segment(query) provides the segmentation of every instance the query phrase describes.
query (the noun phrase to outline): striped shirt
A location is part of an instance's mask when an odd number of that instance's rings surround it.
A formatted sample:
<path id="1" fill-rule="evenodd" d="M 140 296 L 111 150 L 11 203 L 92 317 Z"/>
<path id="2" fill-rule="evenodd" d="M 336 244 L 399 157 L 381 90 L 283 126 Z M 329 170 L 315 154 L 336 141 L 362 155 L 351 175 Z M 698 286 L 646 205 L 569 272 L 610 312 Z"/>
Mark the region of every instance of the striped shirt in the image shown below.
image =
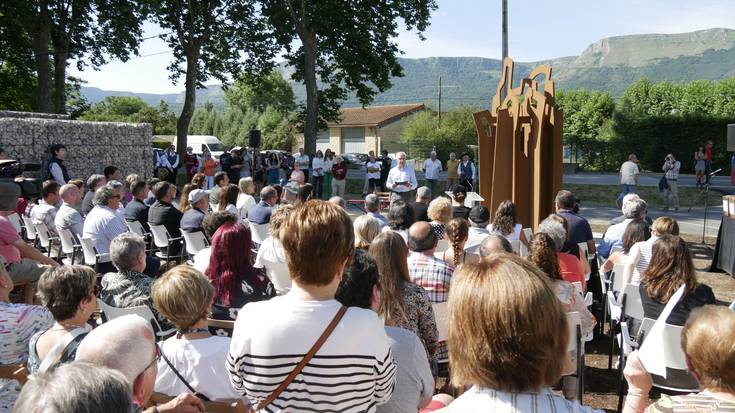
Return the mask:
<path id="1" fill-rule="evenodd" d="M 639 259 L 636 264 L 633 275 L 631 280 L 631 284 L 638 285 L 640 281 L 642 275 L 647 269 L 651 260 L 652 256 L 652 246 L 659 237 L 651 236 L 648 240 L 637 243 L 640 252 Z"/>
<path id="2" fill-rule="evenodd" d="M 451 278 L 454 271 L 455 267 L 450 264 L 431 255 L 425 255 L 424 253 L 412 252 L 408 258 L 408 264 L 409 274 L 413 282 L 423 288 L 427 293 L 429 298 L 432 303 L 441 303 L 448 300 L 449 289 L 451 284 Z"/>
<path id="3" fill-rule="evenodd" d="M 580 404 L 576 401 L 566 400 L 562 395 L 554 393 L 548 389 L 543 389 L 538 392 L 515 393 L 477 387 L 473 387 L 459 397 L 447 407 L 448 412 L 475 413 L 485 412 L 502 413 L 558 413 L 562 412 L 569 413 L 582 413 L 603 412 Z"/>
<path id="4" fill-rule="evenodd" d="M 731 400 L 722 399 L 703 392 L 704 393 L 673 396 L 661 395 L 660 400 L 646 408 L 646 412 L 675 413 L 689 413 L 712 412 L 735 413 L 735 402 Z"/>
<path id="5" fill-rule="evenodd" d="M 375 412 L 376 406 L 386 402 L 393 393 L 396 369 L 383 323 L 373 311 L 351 307 L 321 348 L 298 376 L 263 412 Z M 269 396 L 295 367 L 323 332 L 341 306 L 336 300 L 318 301 L 300 301 L 287 294 L 265 301 L 246 304 L 238 314 L 227 360 L 230 379 L 236 391 L 247 397 L 254 407 Z"/>

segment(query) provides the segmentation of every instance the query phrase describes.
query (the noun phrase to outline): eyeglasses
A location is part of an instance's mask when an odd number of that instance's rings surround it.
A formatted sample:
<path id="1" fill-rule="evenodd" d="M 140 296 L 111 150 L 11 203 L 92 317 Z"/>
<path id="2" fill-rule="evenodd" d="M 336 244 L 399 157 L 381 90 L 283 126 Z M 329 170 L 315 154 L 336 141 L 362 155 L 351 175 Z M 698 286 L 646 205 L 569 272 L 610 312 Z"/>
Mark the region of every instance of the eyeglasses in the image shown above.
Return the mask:
<path id="1" fill-rule="evenodd" d="M 156 343 L 155 347 L 156 351 L 156 355 L 155 355 L 153 360 L 148 364 L 141 374 L 144 373 L 154 365 L 157 363 L 161 356 L 161 352 L 160 348 Z"/>

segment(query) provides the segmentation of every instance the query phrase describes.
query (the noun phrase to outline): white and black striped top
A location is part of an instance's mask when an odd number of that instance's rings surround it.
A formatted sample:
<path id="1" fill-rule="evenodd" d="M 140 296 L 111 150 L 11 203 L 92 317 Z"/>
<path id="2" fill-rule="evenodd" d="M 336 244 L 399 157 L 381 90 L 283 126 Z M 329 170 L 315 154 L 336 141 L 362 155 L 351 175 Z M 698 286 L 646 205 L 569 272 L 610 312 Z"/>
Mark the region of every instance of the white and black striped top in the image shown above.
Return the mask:
<path id="1" fill-rule="evenodd" d="M 350 307 L 321 349 L 278 398 L 263 410 L 269 412 L 374 412 L 377 405 L 387 402 L 393 391 L 396 371 L 383 323 L 373 311 Z M 247 304 L 239 313 L 234 330 L 227 362 L 231 382 L 236 390 L 248 398 L 253 406 L 269 396 L 294 368 L 320 336 L 341 306 L 337 301 L 300 301 L 285 295 L 266 301 Z"/>

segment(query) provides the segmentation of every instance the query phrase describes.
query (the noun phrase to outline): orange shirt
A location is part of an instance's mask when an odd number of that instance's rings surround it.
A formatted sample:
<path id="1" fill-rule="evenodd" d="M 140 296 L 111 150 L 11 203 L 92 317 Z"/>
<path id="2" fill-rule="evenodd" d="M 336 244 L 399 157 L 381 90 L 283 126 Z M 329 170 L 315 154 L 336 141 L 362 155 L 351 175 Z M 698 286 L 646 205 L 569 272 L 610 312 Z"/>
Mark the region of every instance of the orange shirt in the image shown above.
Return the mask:
<path id="1" fill-rule="evenodd" d="M 205 159 L 204 162 L 203 168 L 203 172 L 205 176 L 214 176 L 215 172 L 215 168 L 217 167 L 218 163 L 218 162 L 213 159 Z"/>
<path id="2" fill-rule="evenodd" d="M 558 252 L 557 254 L 560 274 L 563 279 L 570 283 L 577 282 L 581 282 L 584 291 L 586 291 L 586 285 L 584 271 L 580 260 L 575 256 L 568 253 Z"/>

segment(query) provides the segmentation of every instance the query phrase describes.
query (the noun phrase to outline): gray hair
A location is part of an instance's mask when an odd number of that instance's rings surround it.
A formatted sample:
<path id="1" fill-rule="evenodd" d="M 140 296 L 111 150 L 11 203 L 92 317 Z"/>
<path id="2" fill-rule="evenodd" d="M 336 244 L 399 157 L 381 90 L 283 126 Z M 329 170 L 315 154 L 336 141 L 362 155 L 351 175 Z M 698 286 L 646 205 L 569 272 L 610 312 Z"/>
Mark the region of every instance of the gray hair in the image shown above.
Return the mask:
<path id="1" fill-rule="evenodd" d="M 380 207 L 380 200 L 378 196 L 374 194 L 368 194 L 365 198 L 365 209 L 370 212 L 374 213 L 379 211 Z"/>
<path id="2" fill-rule="evenodd" d="M 110 201 L 113 197 L 118 195 L 116 191 L 112 187 L 105 185 L 95 191 L 93 199 L 93 204 L 99 206 L 106 206 Z"/>
<path id="3" fill-rule="evenodd" d="M 106 367 L 83 362 L 76 362 L 62 365 L 52 371 L 37 375 L 24 385 L 13 410 L 15 412 L 27 412 L 64 413 L 68 412 L 85 413 L 103 412 L 108 413 L 129 413 L 132 402 L 132 386 L 120 372 Z"/>
<path id="4" fill-rule="evenodd" d="M 503 236 L 496 234 L 491 234 L 485 238 L 480 245 L 479 250 L 480 257 L 483 258 L 487 257 L 492 254 L 497 253 L 513 253 L 513 248 L 509 241 Z"/>
<path id="5" fill-rule="evenodd" d="M 129 383 L 133 383 L 137 377 L 145 371 L 146 367 L 152 363 L 154 351 L 154 334 L 150 323 L 140 316 L 131 314 L 119 317 L 104 323 L 91 331 L 81 342 L 77 350 L 75 361 L 85 361 L 113 369 L 122 373 Z"/>
<path id="6" fill-rule="evenodd" d="M 115 267 L 121 272 L 126 272 L 134 269 L 139 255 L 145 252 L 145 244 L 143 238 L 135 233 L 127 232 L 119 235 L 112 240 L 110 246 L 110 257 Z"/>
<path id="7" fill-rule="evenodd" d="M 112 181 L 108 181 L 106 185 L 112 188 L 117 190 L 119 189 L 123 189 L 124 187 L 123 183 L 120 182 L 115 180 L 110 180 Z"/>
<path id="8" fill-rule="evenodd" d="M 90 191 L 95 191 L 96 187 L 101 180 L 106 179 L 107 178 L 103 175 L 99 174 L 92 174 L 88 179 L 86 183 L 87 189 Z"/>
<path id="9" fill-rule="evenodd" d="M 417 189 L 416 195 L 417 199 L 428 200 L 430 200 L 432 195 L 430 188 L 426 186 L 422 186 Z"/>
<path id="10" fill-rule="evenodd" d="M 329 202 L 339 206 L 344 209 L 346 209 L 347 205 L 346 200 L 343 198 L 339 196 L 333 196 L 327 201 Z"/>
<path id="11" fill-rule="evenodd" d="M 279 195 L 278 194 L 275 188 L 271 186 L 266 186 L 261 189 L 260 194 L 260 198 L 261 200 L 266 201 L 277 197 Z"/>
<path id="12" fill-rule="evenodd" d="M 60 189 L 59 194 L 62 199 L 65 200 L 69 197 L 76 192 L 77 193 L 79 193 L 79 189 L 76 185 L 70 184 L 64 184 Z"/>
<path id="13" fill-rule="evenodd" d="M 647 211 L 647 203 L 643 199 L 637 198 L 624 203 L 622 207 L 622 211 L 625 217 L 631 219 L 642 218 L 643 214 Z"/>
<path id="14" fill-rule="evenodd" d="M 566 230 L 563 224 L 557 221 L 552 219 L 546 218 L 539 225 L 538 232 L 547 234 L 554 242 L 557 251 L 561 250 L 566 242 L 567 236 Z"/>

